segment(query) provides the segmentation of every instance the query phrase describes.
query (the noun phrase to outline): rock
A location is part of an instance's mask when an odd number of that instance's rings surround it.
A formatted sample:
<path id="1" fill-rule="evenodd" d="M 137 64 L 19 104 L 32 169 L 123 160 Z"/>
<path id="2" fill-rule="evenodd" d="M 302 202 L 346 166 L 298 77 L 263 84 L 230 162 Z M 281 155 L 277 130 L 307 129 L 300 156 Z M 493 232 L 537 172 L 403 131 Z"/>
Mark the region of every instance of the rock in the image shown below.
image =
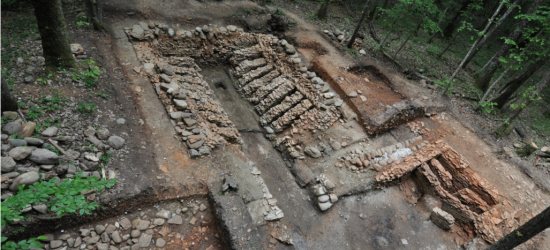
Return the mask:
<path id="1" fill-rule="evenodd" d="M 342 41 L 344 39 L 344 35 L 340 35 L 336 38 L 340 41 Z"/>
<path id="2" fill-rule="evenodd" d="M 238 190 L 238 185 L 235 179 L 231 176 L 224 176 L 224 183 L 222 186 L 222 191 L 224 191 L 224 192 L 230 189 L 234 190 Z"/>
<path id="3" fill-rule="evenodd" d="M 186 142 L 187 146 L 191 149 L 197 149 L 199 148 L 204 144 L 205 140 L 203 139 L 200 140 L 193 143 L 189 143 L 191 142 L 188 140 Z"/>
<path id="4" fill-rule="evenodd" d="M 15 178 L 9 188 L 12 192 L 16 191 L 19 189 L 17 187 L 24 184 L 28 186 L 40 180 L 40 175 L 36 172 L 27 172 Z"/>
<path id="5" fill-rule="evenodd" d="M 337 141 L 335 141 L 330 144 L 331 146 L 334 150 L 337 150 L 341 149 L 341 144 Z"/>
<path id="6" fill-rule="evenodd" d="M 129 229 L 132 225 L 129 219 L 125 218 L 124 218 L 122 219 L 121 219 L 119 223 L 121 227 L 125 230 Z"/>
<path id="7" fill-rule="evenodd" d="M 144 233 L 144 234 L 141 235 L 138 242 L 140 247 L 144 248 L 145 247 L 149 247 L 152 239 L 152 235 Z"/>
<path id="8" fill-rule="evenodd" d="M 318 201 L 322 203 L 329 201 L 330 197 L 329 199 L 329 195 L 323 195 L 318 197 Z"/>
<path id="9" fill-rule="evenodd" d="M 136 226 L 135 225 L 135 229 L 142 231 L 147 229 L 149 227 L 150 223 L 150 221 L 144 220 L 140 220 Z"/>
<path id="10" fill-rule="evenodd" d="M 193 149 L 190 149 L 190 156 L 193 157 L 199 157 L 201 156 L 201 152 L 200 154 L 197 150 Z"/>
<path id="11" fill-rule="evenodd" d="M 186 101 L 185 100 L 173 99 L 174 104 L 178 110 L 183 110 L 187 109 L 188 105 Z"/>
<path id="12" fill-rule="evenodd" d="M 117 243 L 117 244 L 122 242 L 122 239 L 119 233 L 119 231 L 114 231 L 111 235 L 112 240 L 116 243 Z"/>
<path id="13" fill-rule="evenodd" d="M 202 146 L 200 147 L 199 148 L 198 153 L 201 155 L 209 155 L 211 154 L 210 149 L 210 147 L 208 146 Z"/>
<path id="14" fill-rule="evenodd" d="M 27 142 L 25 140 L 19 139 L 12 139 L 10 142 L 10 146 L 12 147 L 27 146 Z"/>
<path id="15" fill-rule="evenodd" d="M 27 144 L 27 145 L 36 146 L 42 146 L 44 144 L 44 140 L 36 138 L 28 137 L 24 138 L 24 139 Z"/>
<path id="16" fill-rule="evenodd" d="M 142 28 L 144 31 L 148 31 L 149 29 L 149 25 L 147 23 L 143 22 L 139 22 L 139 24 Z"/>
<path id="17" fill-rule="evenodd" d="M 18 147 L 11 149 L 8 153 L 9 156 L 15 160 L 22 160 L 29 156 L 36 148 L 34 147 L 30 147 L 24 146 L 22 147 Z"/>
<path id="18" fill-rule="evenodd" d="M 455 221 L 455 218 L 450 214 L 442 210 L 438 207 L 434 207 L 430 215 L 430 218 L 434 224 L 435 224 L 441 228 L 446 230 L 450 230 L 453 226 Z"/>
<path id="19" fill-rule="evenodd" d="M 34 77 L 32 76 L 28 76 L 24 78 L 24 82 L 29 83 L 35 82 L 34 81 Z"/>
<path id="20" fill-rule="evenodd" d="M 124 118 L 120 118 L 116 120 L 116 123 L 120 125 L 126 124 L 125 123 L 125 119 Z"/>
<path id="21" fill-rule="evenodd" d="M 172 81 L 171 77 L 165 74 L 160 74 L 161 81 L 162 80 L 167 83 L 173 82 Z"/>
<path id="22" fill-rule="evenodd" d="M 131 31 L 130 35 L 135 38 L 140 40 L 144 38 L 144 32 L 143 28 L 139 25 L 133 25 L 132 31 Z"/>
<path id="23" fill-rule="evenodd" d="M 157 211 L 156 217 L 161 218 L 170 219 L 171 217 L 171 212 L 166 210 L 162 210 L 158 212 Z"/>
<path id="24" fill-rule="evenodd" d="M 323 203 L 319 202 L 318 204 L 319 208 L 321 211 L 325 211 L 330 208 L 333 204 L 330 202 L 325 202 Z"/>
<path id="25" fill-rule="evenodd" d="M 228 29 L 227 30 L 231 32 L 235 32 L 237 29 L 237 27 L 233 25 L 229 25 L 225 27 Z"/>
<path id="26" fill-rule="evenodd" d="M 106 243 L 110 241 L 110 238 L 107 232 L 103 232 L 101 235 L 101 241 L 104 243 Z"/>
<path id="27" fill-rule="evenodd" d="M 41 134 L 41 135 L 49 137 L 53 137 L 57 135 L 58 131 L 58 128 L 56 127 L 48 127 L 48 128 L 44 130 Z"/>
<path id="28" fill-rule="evenodd" d="M 349 97 L 353 98 L 358 96 L 358 95 L 356 91 L 351 91 L 353 92 L 348 93 L 348 97 Z"/>
<path id="29" fill-rule="evenodd" d="M 179 215 L 177 215 L 168 220 L 168 224 L 176 224 L 181 225 L 183 222 L 183 220 L 181 216 Z"/>
<path id="30" fill-rule="evenodd" d="M 32 207 L 32 208 L 37 211 L 43 214 L 46 214 L 47 212 L 47 205 L 45 204 L 39 204 Z"/>
<path id="31" fill-rule="evenodd" d="M 169 28 L 167 32 L 170 38 L 174 36 L 175 32 L 172 28 Z"/>
<path id="32" fill-rule="evenodd" d="M 72 53 L 75 55 L 82 55 L 84 53 L 84 49 L 83 48 L 80 44 L 74 43 L 75 44 L 70 44 L 70 48 Z"/>
<path id="33" fill-rule="evenodd" d="M 49 150 L 45 149 L 37 149 L 33 151 L 32 150 L 31 156 L 30 154 L 29 160 L 39 164 L 57 164 L 59 160 L 59 156 L 55 153 Z"/>
<path id="34" fill-rule="evenodd" d="M 306 147 L 304 151 L 306 154 L 314 158 L 318 158 L 322 156 L 321 152 L 316 148 L 314 147 Z"/>
<path id="35" fill-rule="evenodd" d="M 96 225 L 95 228 L 96 233 L 98 234 L 102 234 L 105 230 L 105 226 L 101 225 Z"/>
<path id="36" fill-rule="evenodd" d="M 336 194 L 329 194 L 330 202 L 333 203 L 337 202 L 338 200 L 338 198 Z"/>
<path id="37" fill-rule="evenodd" d="M 84 132 L 84 134 L 86 137 L 90 137 L 95 136 L 96 131 L 93 127 L 89 126 Z"/>
<path id="38" fill-rule="evenodd" d="M 1 157 L 1 172 L 4 173 L 12 172 L 15 169 L 16 163 L 13 159 L 12 157 L 8 156 L 4 157 Z"/>
<path id="39" fill-rule="evenodd" d="M 97 249 L 98 250 L 109 250 L 109 245 L 106 243 L 98 243 L 96 247 Z"/>
<path id="40" fill-rule="evenodd" d="M 16 133 L 19 136 L 23 138 L 32 136 L 32 135 L 34 132 L 36 127 L 36 123 L 32 122 L 27 122 L 20 126 Z"/>
<path id="41" fill-rule="evenodd" d="M 108 140 L 108 144 L 113 148 L 115 149 L 119 149 L 122 148 L 125 143 L 125 140 L 122 138 L 118 136 L 110 136 Z"/>
<path id="42" fill-rule="evenodd" d="M 361 95 L 360 94 L 360 98 L 362 102 L 368 101 L 367 100 L 367 98 L 365 96 Z"/>
<path id="43" fill-rule="evenodd" d="M 90 229 L 79 229 L 80 233 L 81 231 L 81 236 L 84 237 L 88 236 L 89 234 L 90 236 Z"/>
<path id="44" fill-rule="evenodd" d="M 71 149 L 70 149 L 65 152 L 65 158 L 70 160 L 74 160 L 73 161 L 79 158 L 80 154 L 80 153 Z"/>
<path id="45" fill-rule="evenodd" d="M 164 239 L 160 238 L 158 238 L 156 242 L 156 246 L 160 248 L 164 247 L 166 245 L 166 241 Z"/>
<path id="46" fill-rule="evenodd" d="M 154 220 L 153 223 L 154 225 L 159 226 L 164 225 L 164 221 L 165 223 L 164 219 L 163 219 L 158 218 Z"/>
<path id="47" fill-rule="evenodd" d="M 51 242 L 50 240 L 49 246 L 50 244 L 50 248 L 54 249 L 62 246 L 63 242 L 62 240 L 52 240 Z"/>
<path id="48" fill-rule="evenodd" d="M 360 49 L 359 52 L 360 55 L 366 55 L 366 51 L 362 49 Z"/>
<path id="49" fill-rule="evenodd" d="M 4 125 L 2 125 L 2 131 L 7 134 L 10 135 L 15 134 L 21 126 L 21 121 L 19 120 L 17 121 L 13 121 L 8 123 Z"/>
<path id="50" fill-rule="evenodd" d="M 315 187 L 314 189 L 314 193 L 316 196 L 320 196 L 326 194 L 325 188 L 324 187 L 319 185 L 320 186 Z"/>
<path id="51" fill-rule="evenodd" d="M 339 107 L 343 105 L 343 100 L 341 99 L 337 99 L 334 104 L 336 107 Z"/>
<path id="52" fill-rule="evenodd" d="M 271 134 L 275 133 L 275 132 L 271 127 L 267 126 L 263 128 L 266 130 L 266 133 Z"/>
<path id="53" fill-rule="evenodd" d="M 141 232 L 138 230 L 132 230 L 131 232 L 131 236 L 132 238 L 136 238 L 140 236 Z"/>
<path id="54" fill-rule="evenodd" d="M 324 93 L 323 96 L 327 99 L 329 99 L 335 97 L 335 93 L 331 92 L 326 92 L 328 93 Z"/>
<path id="55" fill-rule="evenodd" d="M 199 207 L 199 209 L 201 212 L 206 210 L 208 208 L 203 204 L 202 203 Z"/>
<path id="56" fill-rule="evenodd" d="M 550 147 L 545 146 L 543 147 L 542 147 L 540 151 L 543 152 L 547 152 L 549 148 Z"/>

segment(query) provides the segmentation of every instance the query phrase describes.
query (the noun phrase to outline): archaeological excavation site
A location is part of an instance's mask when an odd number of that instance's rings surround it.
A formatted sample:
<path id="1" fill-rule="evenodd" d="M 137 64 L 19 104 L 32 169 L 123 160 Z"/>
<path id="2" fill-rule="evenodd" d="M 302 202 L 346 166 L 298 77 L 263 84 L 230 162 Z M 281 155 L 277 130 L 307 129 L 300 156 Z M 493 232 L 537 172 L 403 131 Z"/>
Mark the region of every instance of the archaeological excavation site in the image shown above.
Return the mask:
<path id="1" fill-rule="evenodd" d="M 72 80 L 59 92 L 73 95 L 64 103 L 74 109 L 51 108 L 50 115 L 29 122 L 29 112 L 3 112 L 2 121 L 2 211 L 18 210 L 21 216 L 2 225 L 2 235 L 15 242 L 34 237 L 42 245 L 32 249 L 202 249 L 484 249 L 518 228 L 550 205 L 550 196 L 542 179 L 548 180 L 548 173 L 530 171 L 520 167 L 522 160 L 511 150 L 496 146 L 466 120 L 450 98 L 438 92 L 433 82 L 412 78 L 368 54 L 376 52 L 361 49 L 367 38 L 361 35 L 353 45 L 354 54 L 345 47 L 352 31 L 344 32 L 306 20 L 294 2 L 282 2 L 265 7 L 249 1 L 184 1 L 112 0 L 103 2 L 102 30 L 70 30 L 71 48 L 77 61 L 98 72 L 101 92 L 89 94 L 87 78 Z M 14 197 L 42 190 L 61 190 L 70 186 L 65 197 L 33 199 L 16 202 Z M 515 249 L 550 249 L 547 229 Z M 53 103 L 55 83 L 38 85 L 46 97 L 28 100 L 40 104 Z M 76 2 L 67 21 L 83 13 Z M 88 204 L 82 210 L 66 208 L 78 202 Z M 33 93 L 34 85 L 26 84 L 19 93 Z M 37 131 L 27 133 L 29 123 L 33 123 Z M 97 106 L 86 106 L 89 100 L 97 100 Z M 73 191 L 76 184 L 90 187 Z M 242 19 L 250 10 L 257 15 Z M 92 177 L 103 182 L 84 182 Z M 39 48 L 39 43 L 31 41 L 29 46 Z M 38 66 L 43 58 L 36 56 Z M 42 127 L 51 118 L 51 125 Z"/>

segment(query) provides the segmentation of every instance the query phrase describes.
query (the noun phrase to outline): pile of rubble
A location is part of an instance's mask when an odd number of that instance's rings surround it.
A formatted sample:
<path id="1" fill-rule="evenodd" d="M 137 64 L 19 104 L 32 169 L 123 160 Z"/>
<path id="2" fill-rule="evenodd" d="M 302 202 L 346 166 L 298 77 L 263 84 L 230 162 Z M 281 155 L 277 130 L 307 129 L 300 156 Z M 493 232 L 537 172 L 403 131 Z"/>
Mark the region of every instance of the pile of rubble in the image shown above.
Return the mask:
<path id="1" fill-rule="evenodd" d="M 421 137 L 417 137 L 412 139 L 401 142 L 385 147 L 373 150 L 366 150 L 356 149 L 349 152 L 346 156 L 340 157 L 339 161 L 334 165 L 340 168 L 344 167 L 350 171 L 357 173 L 362 173 L 370 169 L 377 171 L 382 171 L 383 168 L 393 163 L 398 164 L 406 157 L 412 154 L 416 151 L 427 145 L 427 142 L 423 141 Z"/>
<path id="2" fill-rule="evenodd" d="M 313 192 L 317 199 L 317 205 L 321 211 L 325 211 L 331 207 L 335 203 L 338 201 L 338 196 L 333 193 L 335 187 L 334 183 L 323 174 L 322 174 L 316 178 L 317 184 L 312 186 Z"/>
<path id="3" fill-rule="evenodd" d="M 147 209 L 126 215 L 104 224 L 89 225 L 69 230 L 61 230 L 61 233 L 51 234 L 45 234 L 45 249 L 90 249 L 107 250 L 117 249 L 124 250 L 150 248 L 173 248 L 182 249 L 190 247 L 208 247 L 212 249 L 219 236 L 212 233 L 213 224 L 207 211 L 208 207 L 201 203 L 190 202 L 186 204 L 170 204 L 171 209 L 161 209 L 157 206 L 153 209 Z M 184 228 L 191 228 L 185 233 Z"/>
<path id="4" fill-rule="evenodd" d="M 49 180 L 56 177 L 62 179 L 74 178 L 81 171 L 80 177 L 85 178 L 91 176 L 113 179 L 117 176 L 114 170 L 105 167 L 116 151 L 122 149 L 126 143 L 125 139 L 111 134 L 106 128 L 96 129 L 89 127 L 83 131 L 83 135 L 77 134 L 66 135 L 67 130 L 58 128 L 54 126 L 45 129 L 39 133 L 35 133 L 36 123 L 32 122 L 23 122 L 16 112 L 5 111 L 2 117 L 9 122 L 2 126 L 2 133 L 1 138 L 2 146 L 1 150 L 2 156 L 1 170 L 2 174 L 1 186 L 2 194 L 1 199 L 4 200 L 14 195 L 21 185 L 31 185 L 36 182 Z M 45 203 L 33 206 L 35 210 L 41 213 L 47 212 Z M 90 200 L 95 200 L 94 195 Z"/>
<path id="5" fill-rule="evenodd" d="M 401 160 L 393 162 L 382 170 L 375 178 L 379 184 L 385 184 L 399 180 L 407 174 L 412 173 L 422 193 L 437 197 L 442 202 L 441 211 L 432 211 L 433 222 L 445 229 L 450 229 L 456 221 L 462 225 L 472 225 L 476 233 L 480 234 L 482 238 L 491 243 L 499 239 L 508 231 L 515 229 L 519 224 L 518 211 L 513 208 L 510 203 L 500 196 L 496 190 L 492 188 L 489 183 L 474 172 L 466 159 L 441 140 L 437 140 L 420 147 L 417 151 Z"/>

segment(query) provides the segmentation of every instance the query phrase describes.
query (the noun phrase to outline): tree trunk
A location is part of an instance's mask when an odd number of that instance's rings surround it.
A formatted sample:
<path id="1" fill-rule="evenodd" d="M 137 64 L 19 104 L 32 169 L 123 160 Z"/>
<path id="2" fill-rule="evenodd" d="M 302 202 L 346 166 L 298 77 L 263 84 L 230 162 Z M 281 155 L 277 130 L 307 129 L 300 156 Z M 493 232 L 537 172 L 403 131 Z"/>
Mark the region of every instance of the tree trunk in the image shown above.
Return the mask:
<path id="1" fill-rule="evenodd" d="M 317 15 L 321 20 L 326 19 L 328 10 L 329 0 L 324 0 L 318 12 L 317 11 Z"/>
<path id="2" fill-rule="evenodd" d="M 498 137 L 503 134 L 503 133 L 524 109 L 530 105 L 539 96 L 543 89 L 547 86 L 550 81 L 550 71 L 541 81 L 538 85 L 533 93 L 528 97 L 526 101 L 517 107 L 515 111 L 511 113 L 499 128 L 495 132 L 496 136 Z M 548 214 L 545 228 L 550 226 L 550 214 Z M 528 239 L 535 235 L 532 235 L 526 239 Z M 520 244 L 524 241 L 522 241 L 517 244 Z M 502 249 L 500 248 L 492 248 L 495 249 Z M 523 226 L 519 228 L 520 230 Z M 528 228 L 523 228 L 526 229 Z"/>
<path id="3" fill-rule="evenodd" d="M 497 102 L 497 108 L 502 109 L 504 105 L 508 100 L 516 91 L 516 90 L 520 88 L 523 83 L 528 79 L 540 68 L 545 64 L 549 57 L 541 58 L 528 67 L 522 74 L 506 83 L 507 89 L 502 93 L 498 95 L 498 96 L 491 100 L 491 102 Z"/>
<path id="4" fill-rule="evenodd" d="M 347 45 L 348 48 L 352 48 L 352 47 L 362 24 L 365 18 L 368 13 L 369 8 L 372 1 L 373 0 L 368 0 L 366 4 L 365 8 L 355 29 L 351 38 Z"/>
<path id="5" fill-rule="evenodd" d="M 14 96 L 13 96 L 5 79 L 6 78 L 2 78 L 1 81 L 1 112 L 8 111 L 16 111 L 18 110 L 18 106 L 17 101 Z"/>
<path id="6" fill-rule="evenodd" d="M 377 47 L 381 49 L 382 49 L 384 44 L 389 37 L 393 31 L 393 27 L 394 28 L 396 23 L 402 19 L 407 17 L 407 15 L 404 16 L 406 17 L 399 18 L 395 20 L 392 24 L 390 28 L 390 30 L 386 36 L 382 41 Z M 407 13 L 409 13 L 412 7 L 416 2 L 416 0 L 414 0 L 409 6 L 407 10 Z"/>
<path id="7" fill-rule="evenodd" d="M 494 57 L 489 64 L 486 71 L 482 73 L 482 75 L 476 80 L 475 85 L 479 88 L 485 91 L 488 87 L 489 82 L 495 72 L 494 68 L 498 67 L 500 63 L 499 62 L 500 57 L 511 48 L 513 44 L 504 43 L 501 47 L 497 52 Z M 507 38 L 509 40 L 516 41 L 521 35 L 524 27 L 527 25 L 528 21 L 527 19 L 522 19 L 519 23 L 514 30 Z M 531 5 L 526 13 L 528 15 L 532 14 L 544 0 L 535 0 Z"/>
<path id="8" fill-rule="evenodd" d="M 85 10 L 88 24 L 89 23 L 93 23 L 93 5 L 92 1 L 88 0 L 84 0 L 85 6 Z"/>
<path id="9" fill-rule="evenodd" d="M 394 55 L 394 58 L 396 58 L 398 54 L 404 47 L 408 42 L 413 35 L 415 33 L 411 33 L 399 48 Z M 423 17 L 420 22 L 418 24 L 416 28 L 417 31 L 423 22 L 424 20 L 424 19 Z"/>
<path id="10" fill-rule="evenodd" d="M 438 28 L 443 20 L 444 20 L 445 16 L 445 15 L 449 9 L 452 4 L 452 2 L 450 2 L 447 6 L 439 20 L 437 24 L 437 26 Z M 438 32 L 436 31 L 437 32 L 433 32 L 433 33 L 428 40 L 427 43 L 431 43 L 433 39 Z"/>
<path id="11" fill-rule="evenodd" d="M 494 24 L 489 31 L 485 34 L 484 35 L 483 39 L 476 45 L 476 47 L 472 53 L 466 60 L 463 66 L 461 67 L 464 69 L 474 57 L 481 48 L 492 34 L 496 31 L 503 21 L 508 17 L 515 7 L 519 4 L 520 0 L 515 0 L 505 13 L 498 19 L 497 23 Z"/>
<path id="12" fill-rule="evenodd" d="M 446 37 L 451 37 L 460 21 L 462 15 L 468 8 L 468 7 L 473 0 L 467 0 L 465 1 L 464 1 L 461 7 L 457 13 L 455 15 L 452 20 L 443 30 L 443 36 Z"/>
<path id="13" fill-rule="evenodd" d="M 458 36 L 459 32 L 455 33 L 454 33 L 452 38 L 451 40 L 445 49 L 440 53 L 439 57 L 441 58 L 445 52 L 449 50 L 455 40 Z M 471 12 L 465 19 L 466 20 L 468 20 L 474 13 L 475 12 Z"/>
<path id="14" fill-rule="evenodd" d="M 482 38 L 482 36 L 479 36 L 473 44 L 462 61 L 453 74 L 450 78 L 449 81 L 445 87 L 443 91 L 443 94 L 447 93 L 446 92 L 450 86 L 454 78 L 457 75 L 465 61 L 469 56 L 470 55 L 477 44 Z M 485 28 L 480 34 L 484 34 L 487 30 L 492 22 L 496 17 L 496 16 L 500 11 L 506 1 L 507 0 L 502 0 L 491 18 Z"/>
<path id="15" fill-rule="evenodd" d="M 42 42 L 43 54 L 45 60 L 46 72 L 54 72 L 58 67 L 65 68 L 76 68 L 78 67 L 71 51 L 69 40 L 62 9 L 61 0 L 32 0 L 32 4 L 35 10 L 35 14 Z"/>
<path id="16" fill-rule="evenodd" d="M 389 0 L 385 0 L 384 4 L 382 5 L 381 9 L 386 9 L 389 2 Z M 379 16 L 377 16 L 376 15 L 375 20 L 378 20 L 380 18 L 380 14 Z"/>
<path id="17" fill-rule="evenodd" d="M 379 0 L 374 0 L 373 5 L 372 3 L 372 8 L 369 13 L 368 16 L 367 20 L 369 23 L 373 21 L 376 14 L 377 7 L 379 2 Z"/>
<path id="18" fill-rule="evenodd" d="M 514 60 L 500 76 L 491 84 L 480 101 L 479 104 L 482 104 L 488 97 L 491 91 L 496 85 L 508 72 L 518 61 Z M 534 42 L 531 42 L 523 49 L 519 56 L 520 60 L 533 43 Z M 537 34 L 534 39 L 536 40 L 542 32 L 542 28 Z M 479 110 L 481 106 L 479 105 L 475 108 L 475 110 Z M 493 58 L 495 57 L 494 55 Z"/>

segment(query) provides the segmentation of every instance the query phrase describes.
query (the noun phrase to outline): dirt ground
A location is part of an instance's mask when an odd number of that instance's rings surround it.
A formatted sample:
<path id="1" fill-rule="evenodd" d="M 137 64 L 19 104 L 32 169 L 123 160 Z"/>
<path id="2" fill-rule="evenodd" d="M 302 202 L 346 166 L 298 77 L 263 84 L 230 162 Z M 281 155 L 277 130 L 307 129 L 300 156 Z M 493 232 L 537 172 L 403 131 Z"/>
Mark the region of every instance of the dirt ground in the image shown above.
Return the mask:
<path id="1" fill-rule="evenodd" d="M 413 119 L 414 123 L 423 124 L 418 131 L 411 129 L 410 124 L 402 124 L 384 133 L 369 136 L 357 120 L 350 119 L 336 123 L 325 131 L 306 132 L 299 138 L 303 145 L 329 144 L 335 141 L 346 145 L 319 158 L 308 157 L 302 160 L 294 160 L 275 148 L 258 122 L 259 116 L 250 103 L 241 97 L 228 72 L 229 66 L 201 66 L 201 73 L 242 138 L 242 145 L 228 145 L 200 158 L 191 158 L 185 145 L 177 134 L 165 108 L 148 78 L 136 72 L 135 67 L 143 66 L 123 29 L 141 21 L 166 23 L 172 26 L 189 30 L 206 25 L 235 25 L 251 32 L 268 32 L 263 24 L 268 14 L 259 14 L 245 23 L 237 16 L 248 10 L 258 11 L 264 9 L 252 2 L 242 1 L 207 2 L 191 1 L 109 0 L 104 3 L 106 33 L 89 31 L 70 38 L 79 44 L 108 71 L 110 99 L 98 103 L 101 109 L 113 111 L 114 116 L 102 115 L 97 121 L 116 133 L 126 133 L 130 147 L 125 155 L 113 160 L 120 181 L 115 191 L 102 199 L 110 205 L 110 211 L 102 214 L 103 220 L 95 222 L 93 218 L 77 220 L 77 228 L 113 223 L 126 211 L 129 217 L 167 207 L 179 205 L 178 199 L 197 199 L 208 206 L 204 220 L 213 225 L 205 235 L 210 239 L 192 249 L 261 249 L 459 249 L 473 238 L 459 229 L 448 231 L 443 230 L 430 221 L 430 208 L 425 199 L 411 200 L 402 184 L 383 187 L 375 185 L 373 169 L 358 174 L 334 165 L 354 150 L 374 150 L 419 136 L 428 141 L 442 140 L 467 159 L 472 170 L 487 181 L 522 214 L 520 221 L 524 222 L 548 206 L 550 194 L 535 182 L 489 141 L 465 123 L 462 114 L 453 109 L 433 115 Z M 438 94 L 409 82 L 392 70 L 390 74 L 381 66 L 360 58 L 355 60 L 326 39 L 319 28 L 296 15 L 292 7 L 276 6 L 297 23 L 290 30 L 280 35 L 295 45 L 305 60 L 305 64 L 332 85 L 332 90 L 338 93 L 337 85 L 344 90 L 340 95 L 347 102 L 353 102 L 368 116 L 379 113 L 387 106 L 403 100 L 424 96 L 435 102 L 441 102 Z M 327 175 L 336 185 L 334 192 L 340 199 L 326 212 L 319 211 L 311 185 L 304 187 L 299 180 L 305 175 L 295 169 L 308 168 L 313 176 Z M 276 199 L 277 205 L 285 214 L 279 221 L 264 221 L 254 208 L 265 198 L 266 190 Z M 547 230 L 521 249 L 550 249 Z M 172 241 L 172 247 L 189 241 L 194 229 L 184 222 L 179 241 Z M 235 191 L 223 192 L 221 185 L 225 176 L 233 176 L 240 187 Z M 362 102 L 357 98 L 347 98 L 348 92 L 363 91 L 368 101 Z M 92 98 L 78 92 L 78 88 L 67 87 L 63 89 L 77 98 Z M 330 83 L 328 75 L 341 75 L 342 79 Z M 114 121 L 122 116 L 127 123 L 121 126 Z M 33 91 L 29 88 L 19 90 L 23 95 Z M 352 66 L 369 65 L 366 71 Z M 292 239 L 292 244 L 286 244 L 283 235 Z M 280 134 L 291 134 L 288 130 Z"/>

